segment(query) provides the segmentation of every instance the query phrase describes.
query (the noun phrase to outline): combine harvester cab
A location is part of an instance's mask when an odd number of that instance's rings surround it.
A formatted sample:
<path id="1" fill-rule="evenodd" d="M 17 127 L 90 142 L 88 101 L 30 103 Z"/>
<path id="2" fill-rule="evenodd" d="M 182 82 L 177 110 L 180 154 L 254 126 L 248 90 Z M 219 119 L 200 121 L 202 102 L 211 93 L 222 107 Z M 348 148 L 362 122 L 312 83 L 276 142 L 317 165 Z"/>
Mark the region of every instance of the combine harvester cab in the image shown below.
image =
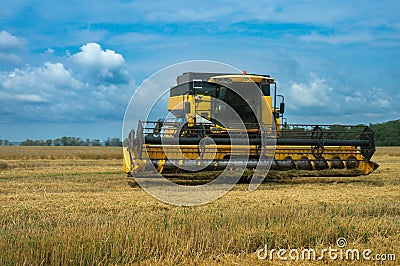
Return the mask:
<path id="1" fill-rule="evenodd" d="M 153 169 L 162 174 L 178 175 L 183 174 L 195 174 L 200 171 L 217 171 L 224 170 L 232 160 L 234 165 L 243 166 L 251 170 L 264 163 L 272 170 L 284 171 L 293 170 L 303 170 L 317 175 L 320 171 L 324 171 L 324 175 L 330 172 L 336 175 L 366 175 L 374 171 L 379 165 L 370 160 L 375 152 L 374 133 L 368 126 L 328 125 L 298 125 L 282 124 L 285 105 L 283 96 L 278 94 L 276 83 L 269 75 L 214 73 L 204 73 L 188 72 L 177 77 L 177 84 L 171 88 L 168 103 L 169 118 L 156 121 L 139 121 L 136 130 L 132 129 L 127 140 L 128 145 L 124 149 L 125 172 L 129 175 L 139 175 Z M 243 122 L 242 127 L 219 122 L 219 118 L 227 119 L 234 110 Z M 269 149 L 275 150 L 261 160 L 260 154 Z M 267 130 L 269 141 L 266 145 L 262 138 Z M 245 150 L 243 157 L 239 155 Z M 228 111 L 226 106 L 233 108 Z M 266 157 L 269 162 L 264 162 Z"/>

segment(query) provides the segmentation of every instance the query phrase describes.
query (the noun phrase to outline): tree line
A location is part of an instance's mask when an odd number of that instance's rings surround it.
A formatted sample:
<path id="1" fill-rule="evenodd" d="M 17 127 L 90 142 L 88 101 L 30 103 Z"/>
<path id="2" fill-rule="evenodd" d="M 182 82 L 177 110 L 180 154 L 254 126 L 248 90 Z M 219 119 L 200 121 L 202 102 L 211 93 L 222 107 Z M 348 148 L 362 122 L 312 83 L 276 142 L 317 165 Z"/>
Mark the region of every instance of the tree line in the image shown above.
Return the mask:
<path id="1" fill-rule="evenodd" d="M 69 137 L 65 136 L 63 137 L 54 139 L 40 140 L 27 139 L 21 142 L 19 146 L 122 146 L 122 142 L 121 142 L 120 138 L 115 137 L 114 139 L 109 137 L 102 143 L 100 139 L 82 139 L 78 137 Z M 0 138 L 0 145 L 9 146 L 11 145 L 8 139 L 2 140 Z"/>

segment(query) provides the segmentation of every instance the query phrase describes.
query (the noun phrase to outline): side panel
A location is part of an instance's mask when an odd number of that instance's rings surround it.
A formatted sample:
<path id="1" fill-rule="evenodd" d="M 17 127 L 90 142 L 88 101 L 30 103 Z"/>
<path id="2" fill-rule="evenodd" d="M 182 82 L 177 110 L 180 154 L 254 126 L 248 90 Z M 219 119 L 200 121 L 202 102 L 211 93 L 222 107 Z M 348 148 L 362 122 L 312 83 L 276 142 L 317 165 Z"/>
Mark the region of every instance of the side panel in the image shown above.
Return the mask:
<path id="1" fill-rule="evenodd" d="M 272 106 L 272 101 L 270 96 L 263 96 L 262 99 L 262 124 L 266 125 L 270 125 L 273 124 Z"/>

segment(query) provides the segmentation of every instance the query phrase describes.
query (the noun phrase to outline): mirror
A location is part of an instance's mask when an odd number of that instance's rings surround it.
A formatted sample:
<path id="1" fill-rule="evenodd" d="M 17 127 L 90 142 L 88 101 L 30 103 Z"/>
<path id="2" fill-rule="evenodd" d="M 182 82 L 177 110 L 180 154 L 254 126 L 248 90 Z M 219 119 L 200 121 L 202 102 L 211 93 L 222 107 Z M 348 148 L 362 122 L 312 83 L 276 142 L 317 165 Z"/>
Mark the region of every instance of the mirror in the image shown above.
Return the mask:
<path id="1" fill-rule="evenodd" d="M 279 111 L 280 114 L 284 114 L 285 109 L 285 105 L 283 101 L 282 103 L 281 101 Z"/>

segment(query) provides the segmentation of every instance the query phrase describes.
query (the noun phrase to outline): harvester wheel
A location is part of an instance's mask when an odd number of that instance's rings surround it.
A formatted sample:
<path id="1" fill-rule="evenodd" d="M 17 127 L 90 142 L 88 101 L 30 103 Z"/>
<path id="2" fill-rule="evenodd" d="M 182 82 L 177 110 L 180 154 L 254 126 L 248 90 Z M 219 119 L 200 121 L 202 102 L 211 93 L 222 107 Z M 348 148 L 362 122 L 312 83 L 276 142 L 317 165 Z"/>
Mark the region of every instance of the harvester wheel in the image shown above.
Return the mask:
<path id="1" fill-rule="evenodd" d="M 352 156 L 349 156 L 346 161 L 346 168 L 349 169 L 353 169 L 358 168 L 359 164 L 359 162 L 356 157 Z"/>

